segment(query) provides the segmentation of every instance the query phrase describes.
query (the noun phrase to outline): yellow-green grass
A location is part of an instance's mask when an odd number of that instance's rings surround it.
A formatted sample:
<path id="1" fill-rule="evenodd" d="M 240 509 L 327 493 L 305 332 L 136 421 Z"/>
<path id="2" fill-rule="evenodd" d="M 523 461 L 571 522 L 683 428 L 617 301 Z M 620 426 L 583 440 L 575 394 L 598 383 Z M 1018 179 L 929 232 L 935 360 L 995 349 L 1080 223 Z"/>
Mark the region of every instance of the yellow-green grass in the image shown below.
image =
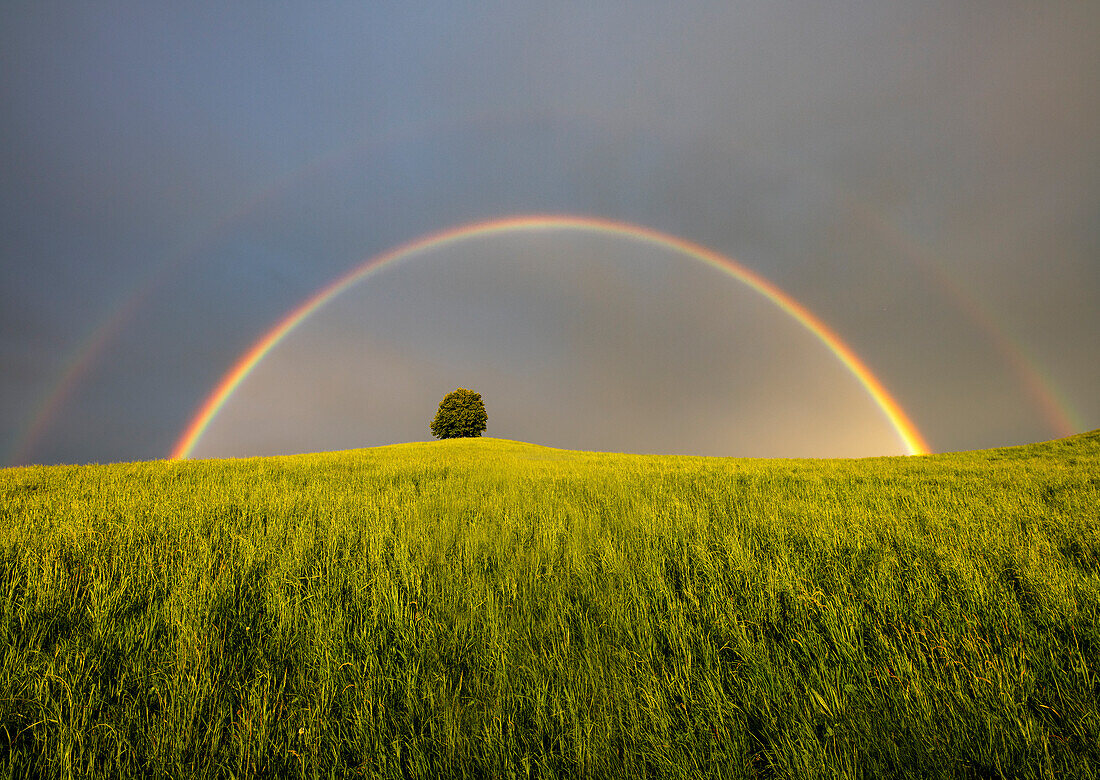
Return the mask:
<path id="1" fill-rule="evenodd" d="M 295 777 L 1098 777 L 1100 766 L 1100 432 L 1033 446 L 932 456 L 849 460 L 765 460 L 669 457 L 573 452 L 496 439 L 455 440 L 291 457 L 0 469 L 0 776 Z"/>

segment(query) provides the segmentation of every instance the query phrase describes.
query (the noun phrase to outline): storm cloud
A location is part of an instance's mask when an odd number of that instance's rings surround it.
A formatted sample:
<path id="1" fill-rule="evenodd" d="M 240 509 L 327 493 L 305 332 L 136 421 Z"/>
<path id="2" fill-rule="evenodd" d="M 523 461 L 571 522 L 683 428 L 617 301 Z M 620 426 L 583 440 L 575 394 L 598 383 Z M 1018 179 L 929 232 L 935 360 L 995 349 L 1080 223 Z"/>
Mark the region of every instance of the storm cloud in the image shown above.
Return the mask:
<path id="1" fill-rule="evenodd" d="M 309 295 L 376 254 L 447 227 L 527 213 L 578 214 L 639 224 L 719 251 L 775 283 L 829 325 L 873 371 L 937 451 L 1024 443 L 1100 426 L 1100 93 L 1100 8 L 1080 3 L 996 4 L 829 3 L 341 4 L 194 9 L 159 3 L 79 5 L 7 4 L 0 12 L 0 362 L 0 453 L 11 463 L 99 462 L 166 457 L 205 398 L 251 344 Z M 723 455 L 838 456 L 901 453 L 897 437 L 866 392 L 815 337 L 739 281 L 690 259 L 614 236 L 559 232 L 484 237 L 410 259 L 370 277 L 304 322 L 257 367 L 205 432 L 197 456 L 287 453 L 425 439 L 437 400 L 460 384 L 484 394 L 491 435 L 572 448 Z"/>

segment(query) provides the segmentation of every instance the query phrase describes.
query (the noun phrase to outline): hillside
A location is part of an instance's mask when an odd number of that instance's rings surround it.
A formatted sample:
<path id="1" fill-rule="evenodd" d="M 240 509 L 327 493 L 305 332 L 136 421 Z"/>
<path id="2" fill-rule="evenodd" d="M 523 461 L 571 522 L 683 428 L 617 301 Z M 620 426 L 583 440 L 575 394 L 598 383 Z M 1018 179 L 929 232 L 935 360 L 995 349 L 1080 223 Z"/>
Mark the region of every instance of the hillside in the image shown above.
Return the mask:
<path id="1" fill-rule="evenodd" d="M 574 452 L 497 439 L 455 440 L 275 458 L 0 469 L 0 774 L 7 776 L 299 776 L 786 777 L 1096 777 L 1100 750 L 1100 430 L 1048 443 L 967 453 L 854 460 L 750 460 Z"/>

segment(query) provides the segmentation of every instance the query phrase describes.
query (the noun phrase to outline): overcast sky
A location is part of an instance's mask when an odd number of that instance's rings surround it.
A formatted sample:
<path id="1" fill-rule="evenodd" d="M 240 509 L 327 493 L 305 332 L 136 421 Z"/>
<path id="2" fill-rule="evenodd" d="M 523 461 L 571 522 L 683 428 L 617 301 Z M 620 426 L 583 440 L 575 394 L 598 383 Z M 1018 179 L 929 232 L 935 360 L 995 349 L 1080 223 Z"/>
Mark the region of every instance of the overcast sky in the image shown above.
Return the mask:
<path id="1" fill-rule="evenodd" d="M 234 4 L 8 2 L 0 11 L 0 463 L 108 462 L 166 457 L 223 374 L 282 317 L 340 275 L 401 243 L 463 224 L 538 212 L 599 217 L 661 231 L 722 253 L 774 283 L 830 327 L 871 370 L 937 452 L 1026 443 L 1100 426 L 1100 4 L 1073 2 L 898 2 L 616 3 L 238 3 Z M 482 392 L 489 416 L 487 435 L 579 449 L 745 456 L 856 456 L 905 452 L 897 433 L 862 385 L 814 335 L 744 283 L 684 255 L 619 236 L 561 230 L 483 236 L 390 264 L 302 322 L 244 381 L 198 442 L 196 456 L 291 453 L 426 440 L 438 400 L 459 385 Z"/>

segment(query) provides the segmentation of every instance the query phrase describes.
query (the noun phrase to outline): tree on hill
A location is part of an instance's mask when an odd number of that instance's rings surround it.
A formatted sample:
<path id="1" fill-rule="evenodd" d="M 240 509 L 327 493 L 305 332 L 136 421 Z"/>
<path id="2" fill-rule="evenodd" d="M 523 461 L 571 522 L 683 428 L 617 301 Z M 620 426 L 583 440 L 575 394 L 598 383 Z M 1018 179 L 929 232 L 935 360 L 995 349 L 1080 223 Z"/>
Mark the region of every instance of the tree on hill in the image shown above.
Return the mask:
<path id="1" fill-rule="evenodd" d="M 479 437 L 486 428 L 487 416 L 480 393 L 463 388 L 457 388 L 441 401 L 437 412 L 430 426 L 432 434 L 439 439 L 470 437 Z"/>

